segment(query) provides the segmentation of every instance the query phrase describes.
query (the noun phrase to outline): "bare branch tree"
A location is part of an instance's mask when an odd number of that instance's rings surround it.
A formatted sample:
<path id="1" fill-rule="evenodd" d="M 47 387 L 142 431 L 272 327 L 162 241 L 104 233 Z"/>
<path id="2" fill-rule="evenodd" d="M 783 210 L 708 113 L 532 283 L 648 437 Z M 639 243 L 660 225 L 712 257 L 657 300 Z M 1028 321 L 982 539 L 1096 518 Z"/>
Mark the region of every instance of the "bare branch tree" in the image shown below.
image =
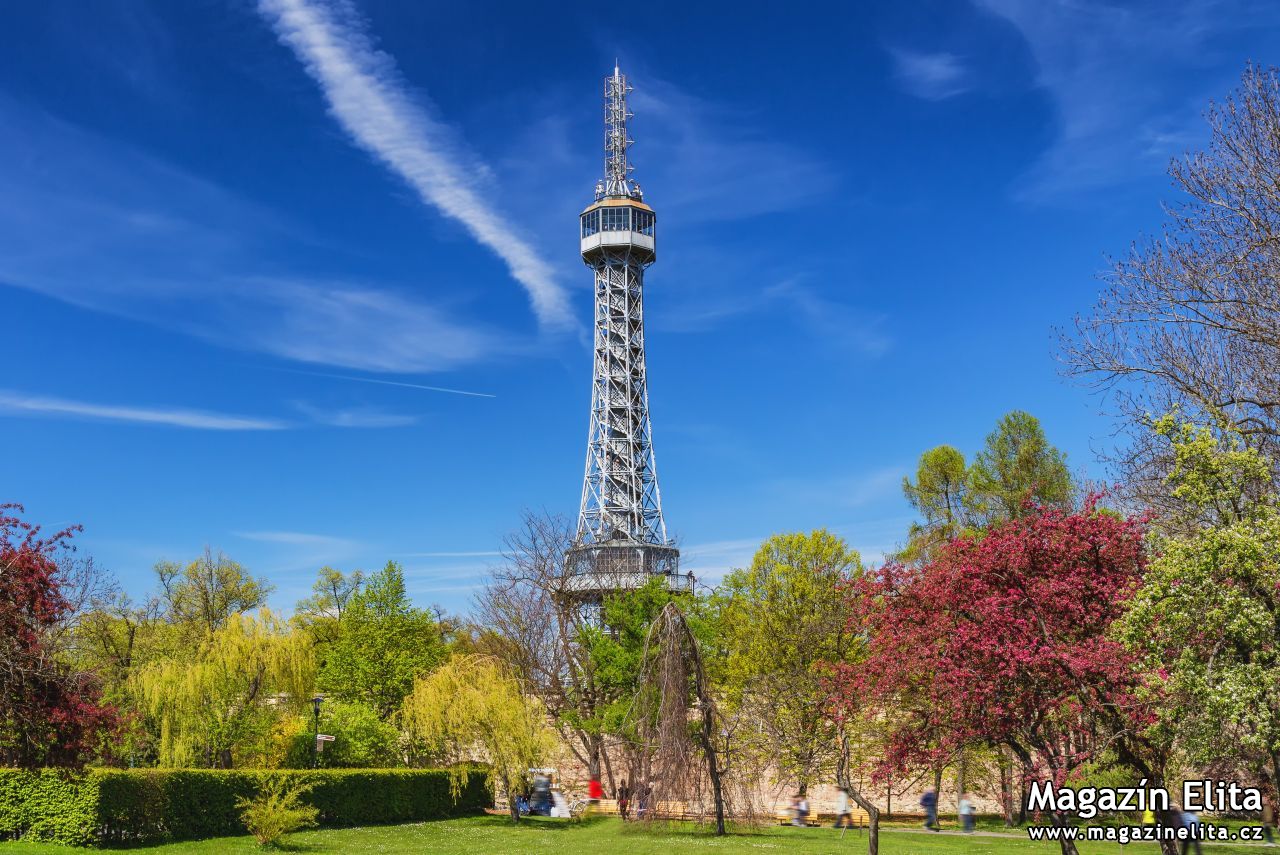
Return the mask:
<path id="1" fill-rule="evenodd" d="M 1179 407 L 1187 417 L 1236 431 L 1275 460 L 1280 436 L 1280 71 L 1248 66 L 1239 87 L 1224 102 L 1211 104 L 1205 116 L 1211 132 L 1208 148 L 1171 163 L 1169 173 L 1185 200 L 1166 207 L 1168 221 L 1163 236 L 1136 241 L 1104 278 L 1106 286 L 1091 315 L 1076 318 L 1074 333 L 1061 336 L 1061 354 L 1067 373 L 1106 393 L 1133 430 L 1134 442 L 1113 461 L 1139 501 L 1160 508 L 1168 457 L 1160 444 L 1147 441 L 1144 420 Z"/>
<path id="2" fill-rule="evenodd" d="M 503 564 L 494 569 L 475 603 L 475 619 L 493 633 L 493 653 L 509 664 L 529 691 L 543 702 L 561 738 L 577 759 L 595 775 L 600 771 L 604 750 L 603 736 L 589 723 L 601 702 L 587 653 L 579 644 L 581 611 L 563 596 L 566 573 L 565 558 L 573 539 L 573 526 L 564 516 L 526 512 L 519 530 L 506 538 Z"/>

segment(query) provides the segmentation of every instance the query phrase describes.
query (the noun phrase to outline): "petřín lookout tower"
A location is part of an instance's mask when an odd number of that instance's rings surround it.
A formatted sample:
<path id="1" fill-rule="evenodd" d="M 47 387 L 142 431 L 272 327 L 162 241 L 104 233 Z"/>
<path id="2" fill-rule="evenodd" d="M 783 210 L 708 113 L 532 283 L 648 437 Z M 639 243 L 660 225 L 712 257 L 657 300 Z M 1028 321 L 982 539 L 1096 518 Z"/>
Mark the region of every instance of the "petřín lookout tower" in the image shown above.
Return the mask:
<path id="1" fill-rule="evenodd" d="M 630 178 L 627 95 L 631 88 L 617 67 L 604 81 L 605 173 L 595 188 L 595 201 L 579 217 L 582 260 L 594 271 L 594 365 L 585 474 L 575 540 L 566 557 L 565 595 L 580 603 L 589 616 L 609 593 L 639 587 L 656 575 L 664 576 L 672 589 L 692 590 L 693 575 L 678 573 L 679 552 L 667 535 L 661 507 L 648 407 L 643 318 L 643 272 L 655 259 L 655 212 L 644 201 L 639 185 Z"/>

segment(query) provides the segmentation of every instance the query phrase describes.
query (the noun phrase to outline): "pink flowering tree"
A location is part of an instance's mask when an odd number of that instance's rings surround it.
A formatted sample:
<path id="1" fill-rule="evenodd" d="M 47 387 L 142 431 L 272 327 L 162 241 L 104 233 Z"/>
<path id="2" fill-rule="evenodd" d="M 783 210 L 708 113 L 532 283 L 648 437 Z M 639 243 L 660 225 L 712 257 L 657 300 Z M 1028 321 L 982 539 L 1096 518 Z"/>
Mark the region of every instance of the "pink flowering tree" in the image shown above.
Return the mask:
<path id="1" fill-rule="evenodd" d="M 59 589 L 57 557 L 78 528 L 69 528 L 43 539 L 38 528 L 13 515 L 22 509 L 16 505 L 0 505 L 0 765 L 28 767 L 82 765 L 102 731 L 115 725 L 117 716 L 112 708 L 101 703 L 96 682 L 88 674 L 76 671 L 59 660 L 50 642 L 50 633 L 72 607 Z"/>
<path id="2" fill-rule="evenodd" d="M 848 589 L 852 626 L 865 640 L 866 658 L 856 666 L 837 667 L 833 685 L 836 707 L 875 717 L 887 726 L 886 750 L 878 774 L 897 777 L 909 768 L 938 762 L 971 745 L 1007 746 L 1027 770 L 1061 785 L 1076 768 L 1108 749 L 1145 775 L 1153 766 L 1142 736 L 1151 718 L 1131 654 L 1110 632 L 1144 573 L 1143 522 L 1097 509 L 1092 500 L 1079 513 L 1043 508 L 1000 525 L 980 536 L 955 538 L 928 561 L 913 567 L 894 563 L 856 578 Z"/>

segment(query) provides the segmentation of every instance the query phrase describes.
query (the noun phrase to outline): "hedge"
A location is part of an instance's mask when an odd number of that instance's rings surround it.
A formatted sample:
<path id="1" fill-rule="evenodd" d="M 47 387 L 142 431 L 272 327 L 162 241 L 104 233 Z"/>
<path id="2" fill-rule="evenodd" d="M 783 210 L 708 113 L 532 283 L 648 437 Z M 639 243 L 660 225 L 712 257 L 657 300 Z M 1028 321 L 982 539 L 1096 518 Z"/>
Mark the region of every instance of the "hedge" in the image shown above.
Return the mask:
<path id="1" fill-rule="evenodd" d="M 452 798 L 447 770 L 112 770 L 94 769 L 78 775 L 51 769 L 34 772 L 0 769 L 0 839 L 21 837 L 85 846 L 190 839 L 246 833 L 236 807 L 237 797 L 252 797 L 267 778 L 280 777 L 313 785 L 302 799 L 318 808 L 321 826 L 344 826 L 428 820 L 479 812 L 492 803 L 483 771 L 472 772 L 457 799 Z"/>

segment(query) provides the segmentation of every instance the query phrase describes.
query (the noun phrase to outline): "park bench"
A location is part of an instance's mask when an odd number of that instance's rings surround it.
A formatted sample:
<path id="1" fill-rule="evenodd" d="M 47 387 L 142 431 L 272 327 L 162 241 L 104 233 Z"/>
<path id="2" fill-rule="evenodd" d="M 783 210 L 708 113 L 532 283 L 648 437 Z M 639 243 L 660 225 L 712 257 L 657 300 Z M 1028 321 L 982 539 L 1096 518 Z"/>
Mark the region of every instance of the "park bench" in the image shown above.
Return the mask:
<path id="1" fill-rule="evenodd" d="M 865 810 L 855 806 L 851 806 L 850 813 L 850 820 L 854 828 L 860 829 L 869 827 L 869 816 Z M 836 818 L 834 814 L 822 814 L 811 812 L 806 821 L 807 827 L 819 827 L 825 825 L 833 825 Z M 791 825 L 793 818 L 793 814 L 789 808 L 777 811 L 775 818 L 780 825 Z"/>

